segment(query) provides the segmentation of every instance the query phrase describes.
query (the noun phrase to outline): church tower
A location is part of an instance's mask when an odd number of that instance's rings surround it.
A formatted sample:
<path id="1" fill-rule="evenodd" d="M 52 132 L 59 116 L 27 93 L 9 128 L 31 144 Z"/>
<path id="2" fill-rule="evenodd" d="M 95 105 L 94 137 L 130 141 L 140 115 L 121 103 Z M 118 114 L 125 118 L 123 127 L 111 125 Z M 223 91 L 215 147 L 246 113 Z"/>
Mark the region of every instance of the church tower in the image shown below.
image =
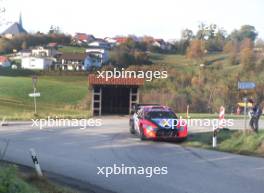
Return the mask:
<path id="1" fill-rule="evenodd" d="M 19 25 L 23 28 L 22 15 L 20 11 L 19 20 Z"/>

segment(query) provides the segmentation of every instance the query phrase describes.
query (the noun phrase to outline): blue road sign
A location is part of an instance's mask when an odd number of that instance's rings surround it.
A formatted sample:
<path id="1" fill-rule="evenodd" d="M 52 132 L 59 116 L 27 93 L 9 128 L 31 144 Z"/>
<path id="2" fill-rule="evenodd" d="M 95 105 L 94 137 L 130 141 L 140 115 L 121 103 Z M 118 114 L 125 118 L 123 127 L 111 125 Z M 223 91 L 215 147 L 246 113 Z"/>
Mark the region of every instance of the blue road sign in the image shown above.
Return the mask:
<path id="1" fill-rule="evenodd" d="M 238 82 L 238 89 L 243 90 L 251 90 L 256 88 L 256 84 L 253 82 Z"/>

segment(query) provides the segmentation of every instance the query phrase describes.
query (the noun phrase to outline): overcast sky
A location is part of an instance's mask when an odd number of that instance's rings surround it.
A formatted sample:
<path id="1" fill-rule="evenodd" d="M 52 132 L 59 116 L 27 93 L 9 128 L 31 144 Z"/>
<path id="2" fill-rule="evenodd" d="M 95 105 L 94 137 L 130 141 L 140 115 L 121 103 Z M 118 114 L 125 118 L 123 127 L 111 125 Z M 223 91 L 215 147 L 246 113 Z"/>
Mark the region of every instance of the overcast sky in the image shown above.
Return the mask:
<path id="1" fill-rule="evenodd" d="M 51 25 L 58 25 L 63 31 L 68 33 L 83 32 L 93 34 L 98 37 L 133 34 L 140 36 L 143 35 L 151 35 L 157 38 L 171 39 L 180 38 L 181 30 L 185 28 L 196 30 L 199 23 L 203 22 L 208 24 L 215 23 L 229 32 L 235 28 L 239 28 L 242 24 L 249 24 L 254 25 L 262 38 L 264 38 L 264 0 L 3 0 L 7 10 L 5 15 L 6 19 L 13 22 L 18 21 L 19 13 L 22 13 L 24 26 L 27 31 L 34 32 L 38 31 L 47 32 Z"/>

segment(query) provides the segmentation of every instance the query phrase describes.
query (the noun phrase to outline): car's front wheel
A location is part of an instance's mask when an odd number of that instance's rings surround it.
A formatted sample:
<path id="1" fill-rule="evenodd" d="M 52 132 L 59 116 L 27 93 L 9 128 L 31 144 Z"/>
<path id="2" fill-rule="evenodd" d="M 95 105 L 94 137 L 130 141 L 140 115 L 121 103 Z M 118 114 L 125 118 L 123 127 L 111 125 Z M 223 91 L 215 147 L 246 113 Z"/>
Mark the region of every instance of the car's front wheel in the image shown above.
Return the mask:
<path id="1" fill-rule="evenodd" d="M 143 128 L 141 128 L 140 131 L 140 138 L 142 141 L 146 140 L 146 136 L 145 136 Z"/>

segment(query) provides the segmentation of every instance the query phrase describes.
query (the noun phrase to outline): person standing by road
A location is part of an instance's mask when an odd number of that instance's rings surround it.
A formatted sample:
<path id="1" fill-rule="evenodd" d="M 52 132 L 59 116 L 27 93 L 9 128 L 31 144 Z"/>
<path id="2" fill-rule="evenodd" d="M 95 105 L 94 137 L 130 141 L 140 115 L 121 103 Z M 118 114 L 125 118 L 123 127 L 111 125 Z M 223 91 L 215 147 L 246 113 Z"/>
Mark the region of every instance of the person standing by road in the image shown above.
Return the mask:
<path id="1" fill-rule="evenodd" d="M 251 112 L 250 113 L 251 116 L 250 123 L 249 123 L 252 130 L 256 132 L 258 132 L 258 125 L 259 119 L 262 114 L 262 109 L 259 104 L 259 103 L 254 104 L 256 103 L 252 100 L 249 102 L 252 102 L 253 107 Z"/>

